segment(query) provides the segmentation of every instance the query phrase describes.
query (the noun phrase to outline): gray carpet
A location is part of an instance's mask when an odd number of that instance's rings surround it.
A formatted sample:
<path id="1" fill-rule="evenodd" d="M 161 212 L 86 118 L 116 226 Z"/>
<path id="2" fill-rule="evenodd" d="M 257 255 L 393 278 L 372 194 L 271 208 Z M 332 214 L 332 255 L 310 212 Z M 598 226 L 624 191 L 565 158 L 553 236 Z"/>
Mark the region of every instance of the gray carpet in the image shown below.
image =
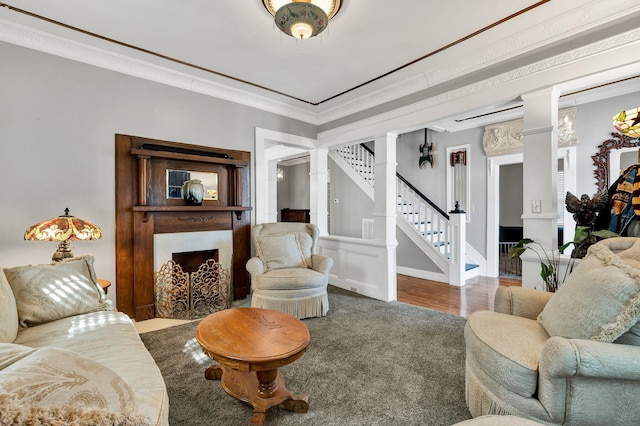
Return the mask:
<path id="1" fill-rule="evenodd" d="M 464 399 L 464 318 L 395 302 L 385 303 L 329 286 L 330 311 L 327 317 L 304 320 L 311 333 L 311 342 L 302 358 L 282 369 L 289 391 L 310 395 L 309 413 L 293 413 L 276 406 L 268 411 L 266 425 L 449 425 L 471 418 Z M 204 371 L 211 362 L 201 351 L 195 337 L 196 322 L 140 335 L 157 363 L 167 383 L 170 403 L 170 422 L 172 426 L 205 425 L 247 425 L 252 414 L 252 408 L 226 394 L 218 381 L 209 381 L 204 378 Z"/>

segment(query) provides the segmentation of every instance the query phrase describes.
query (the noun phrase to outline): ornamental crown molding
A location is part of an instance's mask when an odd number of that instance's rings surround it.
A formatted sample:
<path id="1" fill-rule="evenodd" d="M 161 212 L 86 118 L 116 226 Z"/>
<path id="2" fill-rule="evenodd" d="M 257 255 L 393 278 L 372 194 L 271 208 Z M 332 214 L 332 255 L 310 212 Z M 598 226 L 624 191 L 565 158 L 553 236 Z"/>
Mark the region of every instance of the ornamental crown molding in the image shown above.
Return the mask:
<path id="1" fill-rule="evenodd" d="M 483 147 L 487 156 L 492 156 L 519 152 L 523 152 L 523 118 L 485 126 L 485 130 L 483 138 Z M 557 125 L 558 147 L 566 147 L 578 144 L 576 132 L 575 117 L 577 109 L 575 106 L 570 108 L 562 109 L 558 111 L 558 121 Z"/>
<path id="2" fill-rule="evenodd" d="M 310 110 L 236 88 L 229 87 L 211 80 L 114 53 L 21 25 L 0 18 L 0 40 L 122 73 L 241 104 L 317 125 L 321 125 L 444 83 L 502 61 L 539 48 L 548 41 L 556 41 L 572 35 L 575 31 L 591 28 L 640 10 L 637 0 L 612 0 L 605 2 L 590 0 L 568 13 L 553 17 L 543 25 L 529 27 L 490 46 L 478 46 L 466 52 L 454 49 L 446 53 L 439 65 L 420 71 L 398 83 L 376 90 L 323 111 L 317 108 Z M 615 48 L 616 46 L 597 46 L 596 51 Z M 516 74 L 509 74 L 507 80 L 523 78 Z M 541 69 L 529 69 L 528 72 L 539 72 Z M 577 28 L 573 32 L 567 28 Z"/>

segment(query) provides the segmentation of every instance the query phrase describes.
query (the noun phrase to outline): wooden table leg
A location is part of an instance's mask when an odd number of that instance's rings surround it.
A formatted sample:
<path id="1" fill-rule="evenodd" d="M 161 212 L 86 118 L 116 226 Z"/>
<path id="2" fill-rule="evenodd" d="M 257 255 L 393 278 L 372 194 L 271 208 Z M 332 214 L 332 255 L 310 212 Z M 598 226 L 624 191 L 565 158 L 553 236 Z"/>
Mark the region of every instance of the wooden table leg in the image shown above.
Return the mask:
<path id="1" fill-rule="evenodd" d="M 205 373 L 205 377 L 213 380 L 221 377 L 222 388 L 230 395 L 249 404 L 255 409 L 251 421 L 250 425 L 263 425 L 266 418 L 267 409 L 280 405 L 287 410 L 299 413 L 307 413 L 309 406 L 309 400 L 308 395 L 292 393 L 286 388 L 283 376 L 278 369 L 253 372 L 242 372 L 226 366 L 211 365 Z"/>
<path id="2" fill-rule="evenodd" d="M 220 365 L 214 364 L 213 364 L 205 370 L 205 378 L 208 380 L 217 380 L 221 379 L 223 371 Z"/>

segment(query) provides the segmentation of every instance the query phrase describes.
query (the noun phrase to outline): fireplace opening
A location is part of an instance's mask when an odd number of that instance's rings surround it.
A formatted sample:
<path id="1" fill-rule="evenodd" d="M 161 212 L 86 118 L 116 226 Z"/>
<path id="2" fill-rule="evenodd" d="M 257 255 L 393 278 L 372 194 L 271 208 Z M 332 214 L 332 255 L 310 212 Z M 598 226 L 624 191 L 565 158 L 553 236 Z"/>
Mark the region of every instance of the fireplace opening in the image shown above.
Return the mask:
<path id="1" fill-rule="evenodd" d="M 195 319 L 202 318 L 212 313 L 229 308 L 231 301 L 230 274 L 229 270 L 222 267 L 218 260 L 218 249 L 171 253 L 173 258 L 160 267 L 154 275 L 155 311 L 155 316 L 162 318 L 185 319 Z"/>
<path id="2" fill-rule="evenodd" d="M 212 258 L 215 262 L 219 262 L 218 249 L 212 249 L 210 250 L 202 250 L 176 253 L 172 253 L 172 260 L 180 265 L 180 266 L 184 272 L 192 273 L 197 271 L 200 266 L 208 260 Z"/>

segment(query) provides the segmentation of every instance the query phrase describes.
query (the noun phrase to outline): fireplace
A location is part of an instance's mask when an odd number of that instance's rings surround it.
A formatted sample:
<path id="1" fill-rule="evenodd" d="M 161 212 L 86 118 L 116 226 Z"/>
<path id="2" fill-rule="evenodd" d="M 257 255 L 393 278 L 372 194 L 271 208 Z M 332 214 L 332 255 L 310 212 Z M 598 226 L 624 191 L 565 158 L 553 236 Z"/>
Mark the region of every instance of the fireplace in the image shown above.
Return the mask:
<path id="1" fill-rule="evenodd" d="M 157 250 L 155 242 L 159 236 L 174 234 L 186 234 L 188 242 L 200 233 L 221 232 L 228 236 L 225 243 L 229 254 L 220 253 L 220 260 L 223 265 L 227 257 L 230 276 L 231 293 L 234 300 L 246 298 L 250 287 L 250 278 L 244 266 L 250 255 L 250 152 L 230 150 L 163 141 L 124 135 L 116 135 L 116 296 L 118 309 L 139 321 L 155 317 L 154 276 L 158 269 L 155 258 Z M 205 198 L 201 205 L 191 205 L 175 194 L 174 182 L 168 179 L 168 171 L 177 172 L 216 174 L 216 197 Z M 172 248 L 171 253 L 195 250 L 191 248 L 185 250 Z M 170 254 L 161 260 L 161 264 L 172 258 Z"/>
<path id="2" fill-rule="evenodd" d="M 218 260 L 218 249 L 173 253 L 173 258 L 162 265 L 154 274 L 155 317 L 190 320 L 203 318 L 210 314 L 228 308 L 231 302 L 230 281 L 230 272 Z"/>
<path id="3" fill-rule="evenodd" d="M 155 316 L 162 318 L 185 319 L 197 319 L 229 307 L 232 299 L 230 270 L 233 251 L 232 244 L 232 233 L 228 231 L 207 231 L 203 232 L 177 233 L 158 234 L 154 236 L 154 276 Z"/>

